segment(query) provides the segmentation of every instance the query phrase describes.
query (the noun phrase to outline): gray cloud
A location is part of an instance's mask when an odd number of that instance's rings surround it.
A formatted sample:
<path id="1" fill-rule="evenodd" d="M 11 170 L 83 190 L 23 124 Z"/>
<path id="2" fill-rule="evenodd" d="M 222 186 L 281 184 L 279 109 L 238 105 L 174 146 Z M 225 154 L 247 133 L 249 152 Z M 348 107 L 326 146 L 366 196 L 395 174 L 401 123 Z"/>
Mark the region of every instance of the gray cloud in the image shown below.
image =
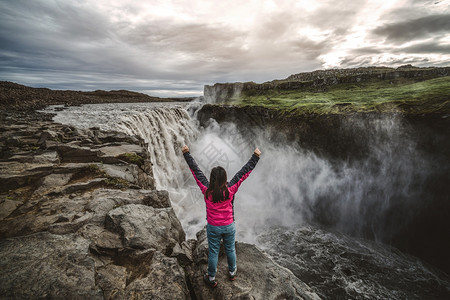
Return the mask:
<path id="1" fill-rule="evenodd" d="M 372 31 L 375 35 L 386 37 L 390 41 L 396 43 L 401 43 L 412 40 L 432 36 L 450 31 L 450 14 L 443 14 L 439 15 L 432 15 L 415 19 L 394 23 L 387 24 L 379 27 Z"/>
<path id="2" fill-rule="evenodd" d="M 183 12 L 182 16 L 167 14 L 161 2 L 145 2 L 151 9 L 147 11 L 141 2 L 114 1 L 114 6 L 107 1 L 16 0 L 12 1 L 0 1 L 0 80 L 8 80 L 30 85 L 66 89 L 128 89 L 170 95 L 197 92 L 201 94 L 203 85 L 229 81 L 264 81 L 286 77 L 290 74 L 327 67 L 325 56 L 342 55 L 331 67 L 343 67 L 412 62 L 422 65 L 436 65 L 448 63 L 449 48 L 446 41 L 450 27 L 448 8 L 443 4 L 436 5 L 432 2 L 411 0 L 403 7 L 394 6 L 379 13 L 376 19 L 366 23 L 365 18 L 379 12 L 368 9 L 369 1 L 349 1 L 337 4 L 333 1 L 313 2 L 318 7 L 298 7 L 296 1 L 290 0 L 277 1 L 273 11 L 265 8 L 262 2 L 239 4 L 246 13 L 241 20 L 235 16 L 242 9 L 232 5 L 195 1 L 191 6 L 179 1 L 165 3 L 175 10 Z M 355 41 L 355 30 L 363 30 L 367 35 L 362 34 Z M 398 43 L 411 42 L 407 47 L 398 48 Z M 161 7 L 161 15 L 151 13 Z M 234 22 L 247 21 L 238 26 Z M 231 21 L 222 16 L 231 16 Z"/>

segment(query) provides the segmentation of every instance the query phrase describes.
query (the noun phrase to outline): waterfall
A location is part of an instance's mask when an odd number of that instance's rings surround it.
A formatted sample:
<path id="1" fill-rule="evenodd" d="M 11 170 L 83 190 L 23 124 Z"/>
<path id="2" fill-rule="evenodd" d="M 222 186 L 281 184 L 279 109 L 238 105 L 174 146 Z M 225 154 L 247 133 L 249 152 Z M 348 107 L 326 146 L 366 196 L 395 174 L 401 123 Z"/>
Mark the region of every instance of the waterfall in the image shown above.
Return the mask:
<path id="1" fill-rule="evenodd" d="M 190 144 L 194 141 L 198 134 L 197 124 L 191 119 L 186 109 L 178 107 L 171 107 L 167 108 L 157 108 L 146 110 L 140 113 L 124 115 L 121 120 L 117 125 L 117 129 L 131 135 L 137 135 L 143 138 L 147 144 L 153 166 L 153 171 L 157 188 L 167 188 L 171 187 L 176 188 L 182 187 L 183 183 L 182 176 L 183 159 L 180 156 L 180 150 L 183 145 Z"/>
<path id="2" fill-rule="evenodd" d="M 199 128 L 193 108 L 200 104 L 166 104 L 120 104 L 87 105 L 80 108 L 74 107 L 59 113 L 57 121 L 87 126 L 94 124 L 105 130 L 117 130 L 132 135 L 140 135 L 148 144 L 157 188 L 168 190 L 174 209 L 189 238 L 204 226 L 206 214 L 203 198 L 181 154 L 181 148 L 185 143 L 190 147 L 191 153 L 207 177 L 212 167 L 219 165 L 224 166 L 230 179 L 249 158 L 257 145 L 263 152 L 262 158 L 251 175 L 240 187 L 235 203 L 235 214 L 238 225 L 238 239 L 254 243 L 258 233 L 263 231 L 265 226 L 296 226 L 300 224 L 320 223 L 350 234 L 383 241 L 395 235 L 395 231 L 409 222 L 409 215 L 413 214 L 428 167 L 427 163 L 417 151 L 413 137 L 397 118 L 376 118 L 368 122 L 354 120 L 349 125 L 370 136 L 370 153 L 363 160 L 352 163 L 331 161 L 314 153 L 289 144 L 274 144 L 265 133 L 265 127 L 246 132 L 233 123 L 219 124 L 213 121 L 205 128 Z M 401 215 L 394 219 L 395 214 Z"/>

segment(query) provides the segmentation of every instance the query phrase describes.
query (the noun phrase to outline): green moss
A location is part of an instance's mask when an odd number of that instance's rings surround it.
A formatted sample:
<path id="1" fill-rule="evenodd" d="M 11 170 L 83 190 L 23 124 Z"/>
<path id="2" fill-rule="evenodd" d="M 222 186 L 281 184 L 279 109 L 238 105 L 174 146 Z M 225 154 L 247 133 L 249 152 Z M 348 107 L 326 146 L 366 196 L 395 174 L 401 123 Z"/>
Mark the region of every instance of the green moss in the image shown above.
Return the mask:
<path id="1" fill-rule="evenodd" d="M 94 174 L 101 175 L 105 174 L 100 168 L 97 164 L 89 164 L 86 168 L 89 173 Z"/>
<path id="2" fill-rule="evenodd" d="M 417 82 L 413 79 L 401 78 L 394 80 L 372 80 L 368 82 L 343 84 L 326 87 L 326 91 L 318 92 L 299 90 L 279 90 L 275 89 L 258 91 L 245 91 L 241 95 L 230 100 L 229 104 L 240 106 L 259 106 L 301 113 L 316 113 L 320 114 L 331 113 L 395 111 L 410 113 L 450 113 L 450 76 Z"/>
<path id="3" fill-rule="evenodd" d="M 129 186 L 129 182 L 123 179 L 115 177 L 107 176 L 107 178 L 105 181 L 105 182 L 107 185 L 116 187 L 121 188 L 125 188 Z"/>
<path id="4" fill-rule="evenodd" d="M 143 166 L 145 159 L 135 153 L 125 153 L 120 155 L 116 157 L 129 163 L 135 164 L 139 166 Z"/>

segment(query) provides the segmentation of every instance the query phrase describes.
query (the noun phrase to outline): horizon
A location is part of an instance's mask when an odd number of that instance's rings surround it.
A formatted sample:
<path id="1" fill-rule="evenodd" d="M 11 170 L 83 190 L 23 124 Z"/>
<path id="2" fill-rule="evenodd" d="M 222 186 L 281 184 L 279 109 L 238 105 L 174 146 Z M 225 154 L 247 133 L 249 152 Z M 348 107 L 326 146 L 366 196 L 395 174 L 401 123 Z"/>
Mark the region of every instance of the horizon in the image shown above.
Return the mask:
<path id="1" fill-rule="evenodd" d="M 203 95 L 203 86 L 216 83 L 253 81 L 259 83 L 286 78 L 293 74 L 322 70 L 378 66 L 397 67 L 409 64 L 419 67 L 448 67 L 450 59 L 450 0 L 438 1 L 400 0 L 383 3 L 373 0 L 355 2 L 351 1 L 338 5 L 331 1 L 294 0 L 223 3 L 199 0 L 187 3 L 176 1 L 135 3 L 119 0 L 87 0 L 74 2 L 41 0 L 31 1 L 18 0 L 0 3 L 0 39 L 2 46 L 0 53 L 0 80 L 13 82 L 31 87 L 82 91 L 105 90 L 129 90 L 157 97 L 197 97 Z"/>
<path id="2" fill-rule="evenodd" d="M 111 92 L 124 91 L 135 92 L 145 94 L 152 97 L 165 98 L 197 98 L 205 96 L 202 91 L 201 95 L 191 96 L 182 96 L 178 95 L 174 96 L 156 96 L 148 93 L 144 90 L 117 89 L 110 89 L 106 90 L 102 89 L 65 89 L 51 88 L 44 86 L 32 86 L 16 82 L 9 81 L 5 81 L 1 80 L 0 82 L 7 82 L 22 85 L 31 88 L 39 88 L 48 89 L 56 91 L 61 91 L 84 92 L 91 92 L 102 91 Z M 318 69 L 310 71 L 306 71 L 295 73 L 289 75 L 284 78 L 274 79 L 268 81 L 262 82 L 255 82 L 258 84 L 269 82 L 275 80 L 280 80 L 285 79 L 292 75 L 303 73 L 310 73 L 318 71 L 344 70 L 350 69 L 367 68 L 389 68 L 393 69 L 393 70 L 406 65 L 396 67 L 392 67 L 384 65 L 378 66 L 373 66 L 350 68 L 338 68 L 322 69 Z M 210 85 L 218 84 L 241 83 L 245 82 L 217 82 Z M 411 65 L 412 68 L 431 68 L 429 67 L 418 67 Z M 447 66 L 442 66 L 442 68 L 449 67 Z"/>

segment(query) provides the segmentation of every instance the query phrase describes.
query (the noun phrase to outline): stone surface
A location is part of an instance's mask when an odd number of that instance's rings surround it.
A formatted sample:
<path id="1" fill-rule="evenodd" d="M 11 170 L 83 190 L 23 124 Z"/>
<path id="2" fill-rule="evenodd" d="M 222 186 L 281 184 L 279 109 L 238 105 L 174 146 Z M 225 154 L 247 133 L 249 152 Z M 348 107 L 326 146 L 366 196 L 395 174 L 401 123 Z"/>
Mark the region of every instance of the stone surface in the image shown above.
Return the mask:
<path id="1" fill-rule="evenodd" d="M 185 234 L 178 219 L 175 214 L 172 208 L 155 208 L 143 205 L 135 204 L 129 204 L 117 208 L 110 211 L 107 215 L 105 221 L 106 228 L 121 235 L 124 246 L 139 249 L 153 248 L 166 253 L 171 252 L 175 244 L 183 242 L 185 238 Z"/>
<path id="2" fill-rule="evenodd" d="M 0 293 L 3 297 L 21 299 L 42 298 L 67 299 L 76 297 L 86 299 L 103 299 L 102 290 L 95 285 L 95 264 L 88 251 L 89 242 L 83 238 L 72 235 L 55 235 L 48 233 L 38 233 L 27 236 L 1 240 L 0 247 Z"/>
<path id="3" fill-rule="evenodd" d="M 146 205 L 151 206 L 157 208 L 164 208 L 171 207 L 171 205 L 168 191 L 162 190 L 151 190 L 143 200 Z"/>
<path id="4" fill-rule="evenodd" d="M 147 276 L 137 279 L 128 286 L 125 291 L 125 299 L 190 299 L 190 297 L 183 268 L 178 264 L 176 259 L 167 257 L 159 252 L 155 252 L 150 266 L 148 266 L 149 272 Z"/>
<path id="5" fill-rule="evenodd" d="M 204 230 L 197 234 L 198 238 L 198 244 L 194 252 L 196 256 L 196 264 L 190 265 L 188 269 L 189 278 L 195 292 L 197 299 L 321 299 L 305 283 L 300 280 L 290 271 L 282 267 L 275 263 L 260 250 L 256 246 L 244 243 L 236 243 L 238 273 L 235 281 L 231 282 L 228 278 L 228 268 L 225 254 L 223 250 L 220 253 L 216 279 L 219 285 L 213 289 L 205 284 L 203 280 L 203 275 L 207 268 L 207 246 L 206 231 Z"/>
<path id="6" fill-rule="evenodd" d="M 123 134 L 102 132 L 98 129 L 82 130 L 49 122 L 42 115 L 33 113 L 29 115 L 16 112 L 11 115 L 0 114 L 0 268 L 0 298 L 114 299 L 189 299 L 190 295 L 184 271 L 176 257 L 165 256 L 173 252 L 172 248 L 177 244 L 186 258 L 190 255 L 189 249 L 178 245 L 184 241 L 184 232 L 172 209 L 167 191 L 153 191 L 154 183 L 151 166 L 145 143 L 141 139 Z M 122 207 L 128 208 L 121 216 L 120 233 L 105 229 L 105 216 L 110 212 L 118 211 Z M 133 225 L 137 229 L 135 238 L 132 231 Z M 140 208 L 128 209 L 134 205 Z M 127 185 L 134 189 L 124 189 Z M 22 121 L 25 125 L 15 124 Z"/>

